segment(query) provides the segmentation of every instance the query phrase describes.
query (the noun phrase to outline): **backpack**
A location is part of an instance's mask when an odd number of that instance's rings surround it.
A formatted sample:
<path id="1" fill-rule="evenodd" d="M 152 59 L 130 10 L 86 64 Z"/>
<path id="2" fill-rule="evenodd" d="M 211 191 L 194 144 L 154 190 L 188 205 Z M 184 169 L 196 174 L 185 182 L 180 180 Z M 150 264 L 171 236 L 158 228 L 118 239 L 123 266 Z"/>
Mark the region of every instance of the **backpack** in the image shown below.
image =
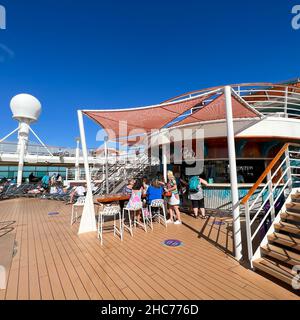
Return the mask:
<path id="1" fill-rule="evenodd" d="M 44 188 L 48 188 L 49 184 L 49 176 L 44 176 L 42 179 L 42 185 Z"/>
<path id="2" fill-rule="evenodd" d="M 198 192 L 199 190 L 199 178 L 197 176 L 193 176 L 189 181 L 189 191 L 192 192 Z"/>

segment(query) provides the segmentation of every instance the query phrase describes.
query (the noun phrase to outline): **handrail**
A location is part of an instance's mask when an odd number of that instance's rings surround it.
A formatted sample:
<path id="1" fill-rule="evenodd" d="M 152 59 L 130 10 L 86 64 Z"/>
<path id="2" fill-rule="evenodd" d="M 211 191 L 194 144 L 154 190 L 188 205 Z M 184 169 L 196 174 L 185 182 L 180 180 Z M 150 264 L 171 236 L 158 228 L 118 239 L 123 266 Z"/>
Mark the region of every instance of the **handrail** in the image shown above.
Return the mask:
<path id="1" fill-rule="evenodd" d="M 300 88 L 295 86 L 292 84 L 283 84 L 265 83 L 261 83 L 257 82 L 259 83 L 249 83 L 233 84 L 229 85 L 234 88 L 239 87 L 243 90 L 245 91 L 246 90 L 241 88 L 250 88 L 246 91 L 258 90 L 256 91 L 263 91 L 268 90 L 266 91 L 271 91 L 272 88 L 286 88 L 297 91 L 297 93 L 300 92 Z M 216 86 L 204 89 L 196 90 L 188 92 L 185 93 L 174 97 L 163 102 L 161 103 L 168 103 L 184 97 L 187 96 L 196 95 L 205 92 L 207 92 L 219 89 L 224 87 L 224 85 L 220 86 Z M 258 89 L 251 88 L 249 87 L 255 87 Z"/>
<path id="2" fill-rule="evenodd" d="M 261 238 L 260 234 L 260 243 L 255 240 L 261 228 L 267 219 L 269 217 L 272 224 L 276 222 L 278 217 L 277 215 L 279 211 L 276 205 L 284 193 L 284 203 L 287 197 L 292 193 L 295 173 L 293 173 L 291 163 L 293 159 L 291 147 L 300 147 L 300 145 L 290 142 L 284 145 L 268 166 L 255 184 L 241 202 L 245 208 L 245 218 L 248 253 L 248 258 L 252 268 L 253 266 L 253 261 L 261 256 L 260 247 L 266 243 L 267 234 L 273 232 L 271 227 Z M 257 189 L 257 186 L 267 177 L 267 183 L 263 189 L 259 193 L 253 201 L 251 197 Z M 259 209 L 251 210 L 259 198 L 263 199 Z M 273 182 L 274 177 L 277 177 L 277 172 L 280 172 L 280 176 L 277 180 L 277 182 Z M 284 157 L 283 162 L 281 160 L 283 155 Z M 269 203 L 269 208 L 265 206 Z M 263 195 L 266 189 L 267 193 Z M 257 225 L 253 223 L 258 221 Z M 300 168 L 298 165 L 296 169 Z"/>
<path id="3" fill-rule="evenodd" d="M 286 151 L 289 147 L 290 143 L 286 143 L 278 153 L 267 167 L 254 185 L 249 191 L 247 195 L 245 196 L 241 202 L 244 205 L 248 202 L 251 197 L 255 192 L 258 188 L 259 186 L 264 180 L 271 171 L 276 164 L 277 162 Z"/>

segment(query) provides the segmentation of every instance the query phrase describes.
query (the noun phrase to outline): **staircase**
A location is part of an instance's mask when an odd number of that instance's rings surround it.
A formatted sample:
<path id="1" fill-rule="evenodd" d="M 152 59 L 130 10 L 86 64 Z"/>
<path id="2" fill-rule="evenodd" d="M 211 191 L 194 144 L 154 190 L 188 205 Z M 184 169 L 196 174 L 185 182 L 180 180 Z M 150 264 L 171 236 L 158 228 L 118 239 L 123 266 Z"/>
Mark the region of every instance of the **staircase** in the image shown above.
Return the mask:
<path id="1" fill-rule="evenodd" d="M 114 165 L 109 165 L 108 170 L 108 192 L 112 194 L 120 192 L 127 183 L 129 179 L 134 178 L 141 178 L 145 176 L 150 177 L 155 173 L 156 173 L 157 169 L 155 165 L 153 166 L 149 161 L 148 154 L 141 154 L 140 156 L 136 157 L 135 161 L 131 161 L 123 163 L 117 161 Z M 105 177 L 98 189 L 97 195 L 99 195 L 107 193 Z M 103 171 L 101 171 L 100 174 L 104 175 Z"/>
<path id="2" fill-rule="evenodd" d="M 300 158 L 299 145 L 286 143 L 277 155 L 269 165 L 241 203 L 244 208 L 246 224 L 248 257 L 251 266 L 255 271 L 259 271 L 290 286 L 291 289 L 300 289 L 300 191 L 299 187 L 300 165 Z M 265 187 L 256 195 L 258 187 L 264 180 L 267 180 Z M 270 221 L 270 227 L 262 236 L 261 234 L 268 221 Z M 264 198 L 258 210 L 257 208 L 258 200 Z M 278 209 L 278 201 L 283 201 L 279 210 Z"/>
<path id="3" fill-rule="evenodd" d="M 159 160 L 157 159 L 154 164 L 153 158 L 150 164 L 150 162 L 147 153 L 143 153 L 138 156 L 130 157 L 129 155 L 127 159 L 125 154 L 122 159 L 112 159 L 114 160 L 111 164 L 108 160 L 107 172 L 108 180 L 108 193 L 117 193 L 121 191 L 130 178 L 141 178 L 145 176 L 150 178 L 157 172 L 159 164 Z M 96 191 L 95 191 L 94 195 L 101 195 L 107 193 L 106 186 L 106 178 L 104 164 L 102 160 L 102 163 L 95 163 L 90 169 L 91 180 L 98 181 L 98 186 Z M 70 182 L 75 179 L 75 173 L 76 169 L 67 169 L 66 177 L 66 181 Z M 80 170 L 79 180 L 85 181 L 85 173 L 84 168 Z"/>
<path id="4" fill-rule="evenodd" d="M 267 236 L 268 244 L 260 246 L 261 258 L 257 259 L 253 261 L 253 267 L 258 270 L 282 281 L 289 285 L 292 285 L 293 280 L 300 284 L 299 277 L 297 280 L 297 270 L 300 270 L 300 192 L 296 191 L 296 193 L 290 197 L 290 202 L 288 202 L 280 215 L 279 221 L 274 223 L 272 230 Z M 299 266 L 296 271 L 295 266 Z"/>

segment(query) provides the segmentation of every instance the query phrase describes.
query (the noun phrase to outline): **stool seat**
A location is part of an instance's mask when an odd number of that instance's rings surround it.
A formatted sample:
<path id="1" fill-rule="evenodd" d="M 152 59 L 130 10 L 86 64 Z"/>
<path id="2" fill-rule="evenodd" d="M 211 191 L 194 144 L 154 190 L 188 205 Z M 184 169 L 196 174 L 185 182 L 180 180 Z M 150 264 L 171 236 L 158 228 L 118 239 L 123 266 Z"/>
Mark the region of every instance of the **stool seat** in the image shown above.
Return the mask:
<path id="1" fill-rule="evenodd" d="M 167 229 L 166 209 L 165 206 L 165 201 L 162 199 L 156 199 L 150 202 L 152 203 L 149 205 L 149 209 L 152 220 L 153 220 L 157 219 L 160 224 L 162 222 Z M 152 213 L 152 209 L 159 209 L 157 213 L 153 214 Z"/>
<path id="2" fill-rule="evenodd" d="M 123 241 L 123 236 L 122 221 L 121 210 L 120 206 L 116 205 L 108 205 L 104 207 L 102 211 L 100 211 L 100 207 L 99 206 L 98 213 L 98 237 L 101 241 L 101 245 L 103 245 L 103 233 L 104 217 L 114 217 L 114 224 L 113 228 L 115 237 L 117 233 L 120 237 L 121 241 Z M 117 227 L 117 222 L 116 218 L 118 215 L 119 221 L 119 227 Z"/>

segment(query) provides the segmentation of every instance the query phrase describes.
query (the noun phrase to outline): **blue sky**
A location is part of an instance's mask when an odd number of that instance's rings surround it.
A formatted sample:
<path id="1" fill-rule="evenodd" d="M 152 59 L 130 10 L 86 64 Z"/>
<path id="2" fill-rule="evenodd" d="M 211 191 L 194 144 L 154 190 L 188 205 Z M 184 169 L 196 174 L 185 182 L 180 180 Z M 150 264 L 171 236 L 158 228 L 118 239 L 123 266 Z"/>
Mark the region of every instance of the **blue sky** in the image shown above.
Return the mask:
<path id="1" fill-rule="evenodd" d="M 7 8 L 7 30 L 0 30 L 0 136 L 4 136 L 17 125 L 11 118 L 9 102 L 14 95 L 23 92 L 30 93 L 39 98 L 43 105 L 43 112 L 38 123 L 33 127 L 47 144 L 73 147 L 78 130 L 76 109 L 81 108 L 120 108 L 154 104 L 188 91 L 222 84 L 248 82 L 275 82 L 300 76 L 300 32 L 291 28 L 291 8 L 297 1 L 278 0 L 226 1 L 168 1 L 124 1 L 103 1 L 89 0 L 83 1 L 59 0 L 0 0 L 0 4 Z M 91 121 L 86 121 L 88 145 L 94 148 L 97 128 Z"/>

